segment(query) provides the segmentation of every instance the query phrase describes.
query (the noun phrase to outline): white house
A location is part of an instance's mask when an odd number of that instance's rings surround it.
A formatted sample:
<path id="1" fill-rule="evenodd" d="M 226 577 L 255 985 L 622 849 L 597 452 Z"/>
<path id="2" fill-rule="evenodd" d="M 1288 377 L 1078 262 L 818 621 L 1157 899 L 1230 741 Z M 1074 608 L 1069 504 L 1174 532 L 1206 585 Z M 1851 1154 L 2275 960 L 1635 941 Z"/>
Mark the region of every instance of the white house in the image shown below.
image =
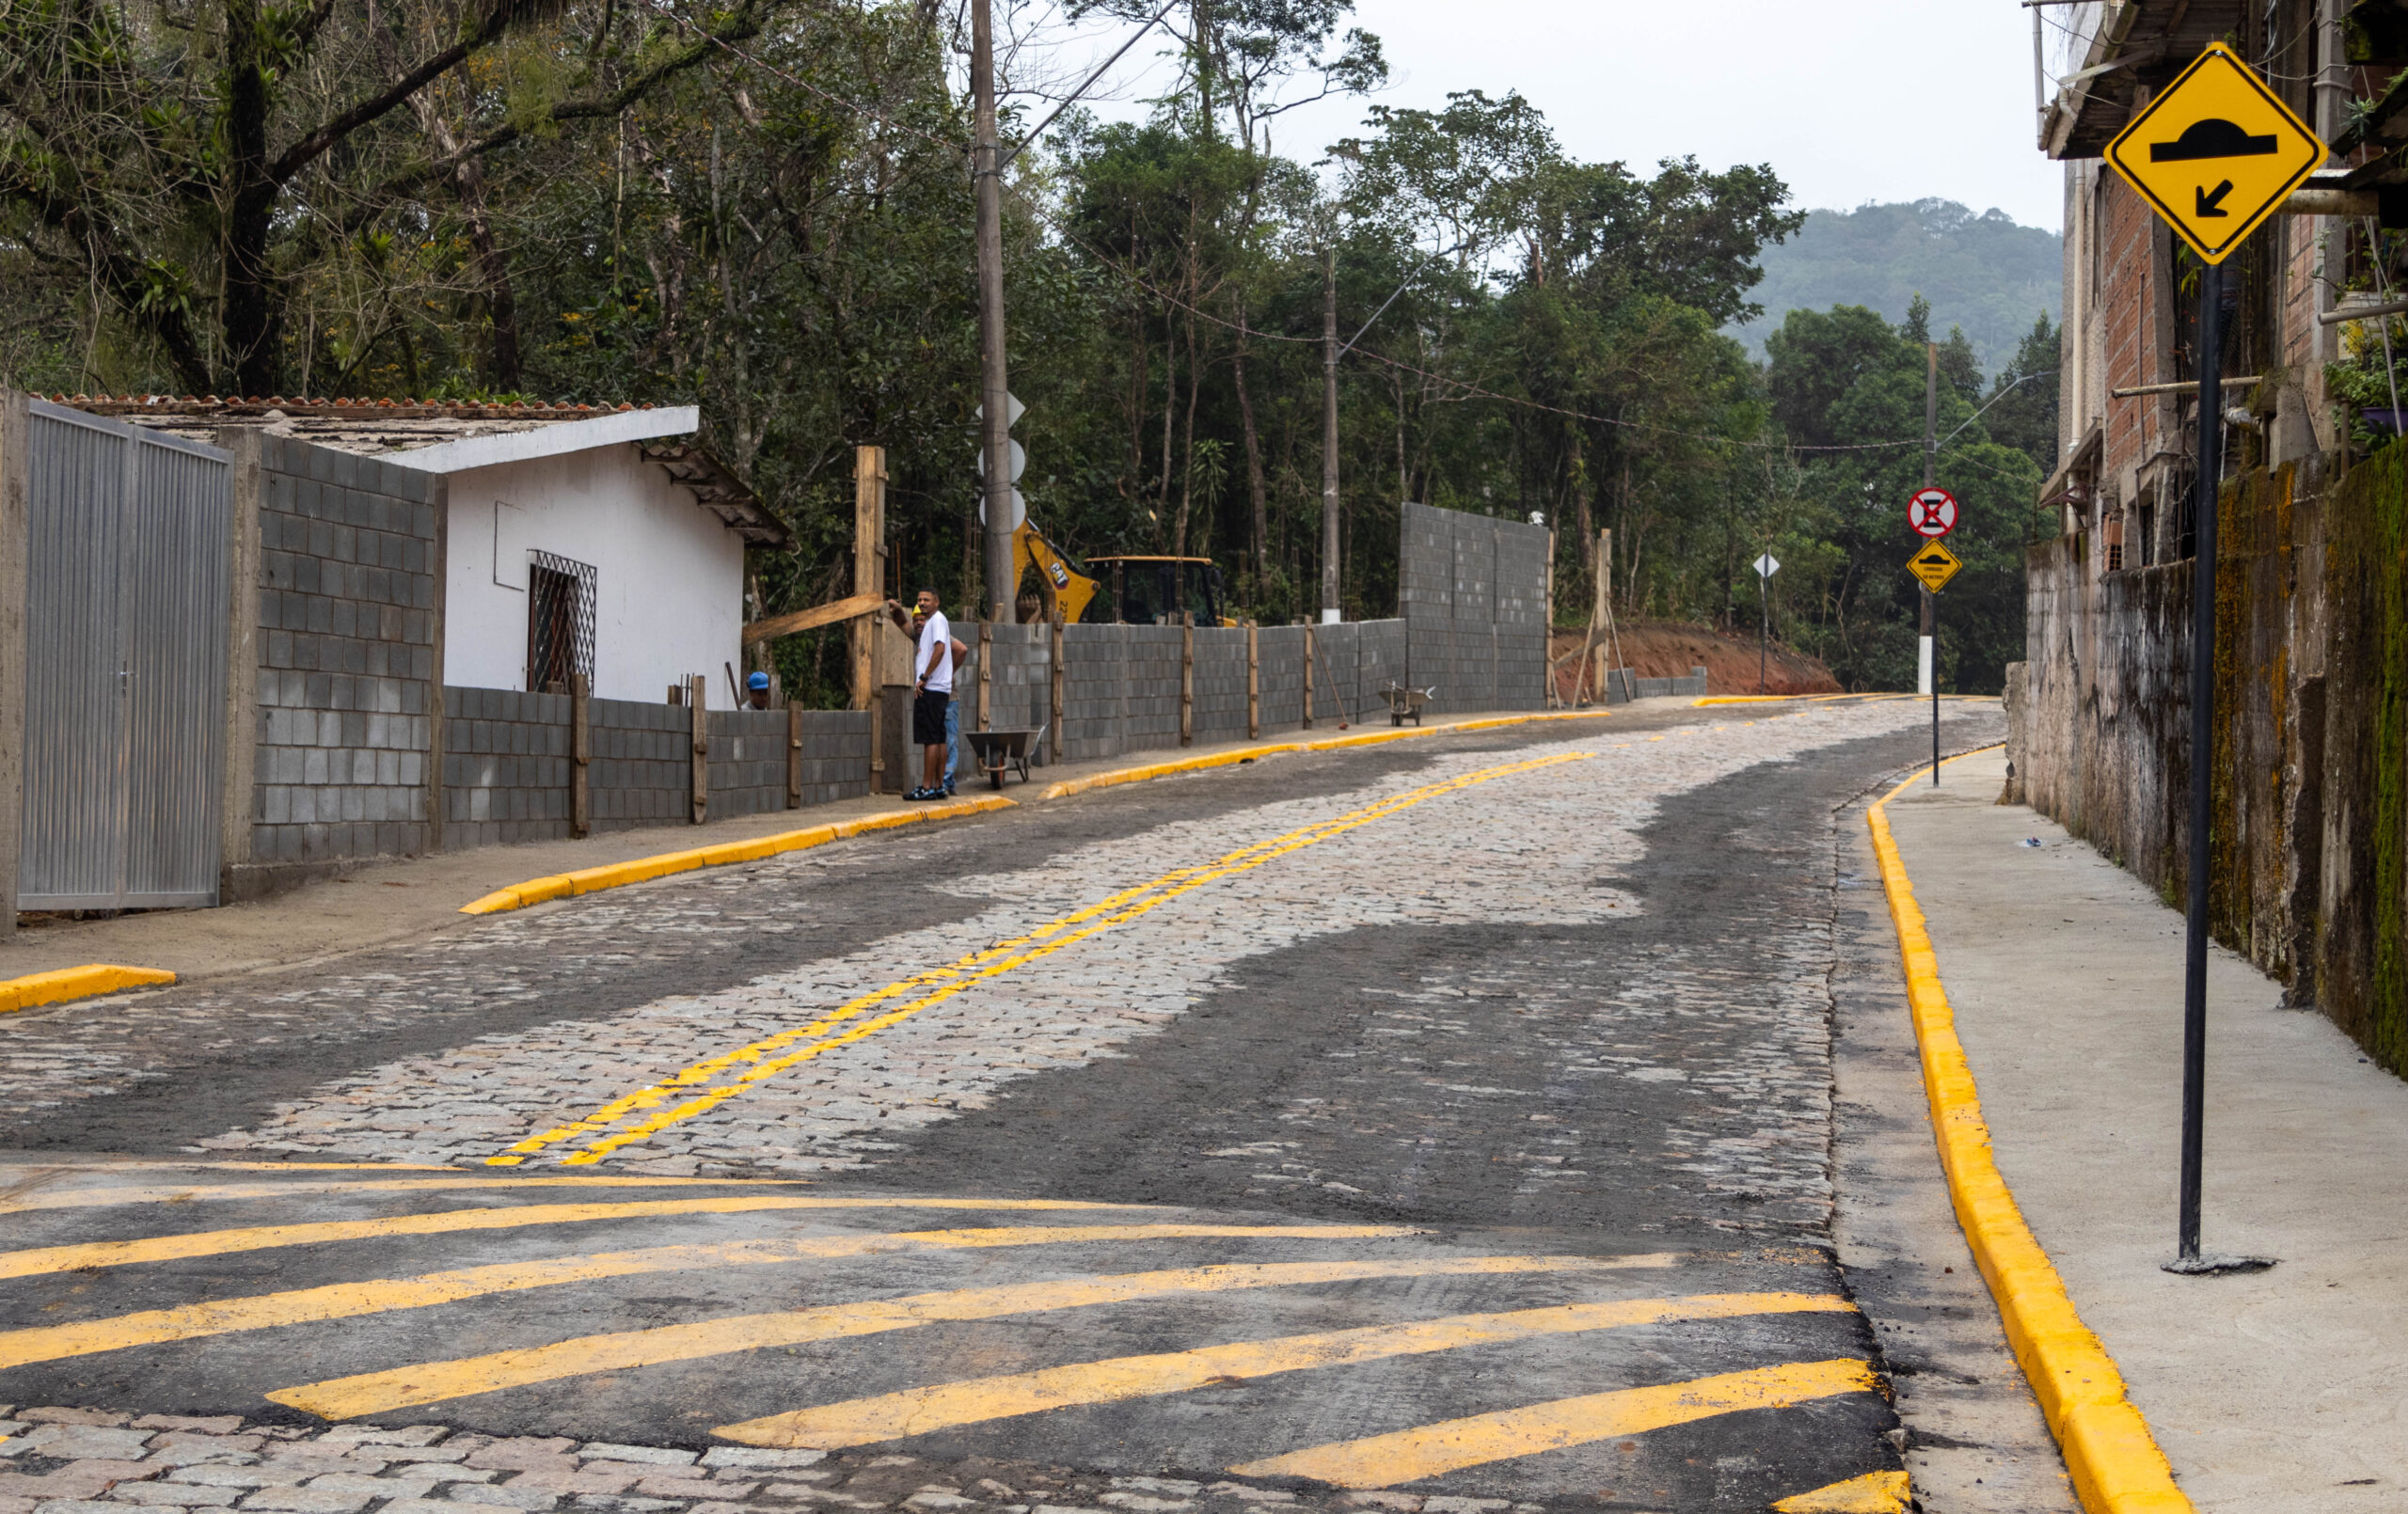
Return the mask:
<path id="1" fill-rule="evenodd" d="M 449 477 L 445 651 L 445 681 L 465 686 L 538 688 L 585 670 L 597 697 L 657 701 L 687 673 L 741 664 L 744 546 L 750 542 L 782 545 L 787 534 L 709 453 L 671 439 L 690 437 L 700 422 L 694 407 L 664 407 L 473 436 L 383 456 L 390 462 Z"/>
<path id="2" fill-rule="evenodd" d="M 248 426 L 448 478 L 443 657 L 445 682 L 453 686 L 522 689 L 564 686 L 571 673 L 587 673 L 597 697 L 657 702 L 687 674 L 741 665 L 745 545 L 788 545 L 791 536 L 741 482 L 693 439 L 701 422 L 696 406 L 612 408 L 437 402 L 230 401 L 129 397 L 73 402 L 209 443 L 227 426 Z"/>

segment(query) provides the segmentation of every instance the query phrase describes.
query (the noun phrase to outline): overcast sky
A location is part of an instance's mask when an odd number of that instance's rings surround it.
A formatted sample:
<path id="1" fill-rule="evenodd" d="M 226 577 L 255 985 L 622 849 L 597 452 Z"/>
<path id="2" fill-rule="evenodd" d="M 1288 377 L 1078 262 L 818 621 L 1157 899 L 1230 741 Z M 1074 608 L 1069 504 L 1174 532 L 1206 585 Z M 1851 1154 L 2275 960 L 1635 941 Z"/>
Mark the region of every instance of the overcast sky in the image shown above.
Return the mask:
<path id="1" fill-rule="evenodd" d="M 1358 24 L 1382 38 L 1392 72 L 1387 104 L 1436 108 L 1450 89 L 1519 90 L 1551 120 L 1567 153 L 1587 161 L 1621 159 L 1640 169 L 1666 156 L 1693 152 L 1708 167 L 1768 161 L 1807 208 L 1849 208 L 1867 202 L 1941 197 L 2053 230 L 2061 226 L 2061 171 L 2036 149 L 2030 15 L 2014 0 L 1859 0 L 1832 6 L 1796 0 L 1718 0 L 1712 4 L 1623 0 L 1356 0 Z M 1356 128 L 1360 101 L 1320 103 L 1284 118 L 1275 147 L 1303 159 Z M 1124 69 L 1107 117 L 1135 114 L 1152 66 Z M 1099 57 L 1110 49 L 1070 45 L 1066 55 Z M 1153 50 L 1140 42 L 1131 65 Z"/>

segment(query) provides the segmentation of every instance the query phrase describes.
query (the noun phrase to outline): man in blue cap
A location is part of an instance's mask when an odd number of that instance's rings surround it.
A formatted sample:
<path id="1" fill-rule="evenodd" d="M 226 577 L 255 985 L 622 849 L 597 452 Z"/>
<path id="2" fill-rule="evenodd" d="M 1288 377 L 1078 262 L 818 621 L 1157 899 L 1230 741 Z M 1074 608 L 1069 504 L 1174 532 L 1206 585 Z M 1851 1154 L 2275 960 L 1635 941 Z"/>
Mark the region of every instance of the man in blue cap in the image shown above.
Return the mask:
<path id="1" fill-rule="evenodd" d="M 769 708 L 770 678 L 767 672 L 757 670 L 749 674 L 747 680 L 748 698 L 747 702 L 750 708 L 763 710 Z"/>

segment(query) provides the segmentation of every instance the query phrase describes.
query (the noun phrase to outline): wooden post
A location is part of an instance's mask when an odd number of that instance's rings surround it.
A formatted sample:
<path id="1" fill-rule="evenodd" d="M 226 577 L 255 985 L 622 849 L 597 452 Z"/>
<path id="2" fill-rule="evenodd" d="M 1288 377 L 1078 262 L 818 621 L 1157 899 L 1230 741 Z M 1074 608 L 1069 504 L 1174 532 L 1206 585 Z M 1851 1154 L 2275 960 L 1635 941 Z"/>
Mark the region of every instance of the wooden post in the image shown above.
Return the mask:
<path id="1" fill-rule="evenodd" d="M 883 594 L 885 574 L 885 504 L 886 463 L 883 447 L 863 446 L 856 448 L 856 482 L 853 595 Z M 848 630 L 851 677 L 848 705 L 851 709 L 870 711 L 870 792 L 883 792 L 884 759 L 879 681 L 873 664 L 876 630 L 869 617 L 851 620 Z"/>
<path id="2" fill-rule="evenodd" d="M 1180 715 L 1180 743 L 1182 747 L 1193 745 L 1194 686 L 1194 616 L 1192 611 L 1182 612 L 1181 675 Z"/>
<path id="3" fill-rule="evenodd" d="M 982 622 L 979 626 L 978 639 L 977 701 L 975 714 L 976 729 L 982 732 L 992 730 L 991 693 L 992 622 Z"/>
<path id="4" fill-rule="evenodd" d="M 787 723 L 786 743 L 786 808 L 792 810 L 802 806 L 803 729 L 802 707 L 789 703 L 786 707 Z"/>
<path id="5" fill-rule="evenodd" d="M 1247 733 L 1249 740 L 1258 739 L 1260 732 L 1259 638 L 1259 628 L 1250 622 L 1246 628 L 1247 675 Z"/>
<path id="6" fill-rule="evenodd" d="M 1065 624 L 1058 612 L 1050 620 L 1050 693 L 1049 756 L 1057 765 L 1064 761 L 1065 745 L 1066 639 Z"/>
<path id="7" fill-rule="evenodd" d="M 707 674 L 695 674 L 689 679 L 688 687 L 691 738 L 691 819 L 693 824 L 702 825 L 707 819 L 708 781 Z"/>
<path id="8" fill-rule="evenodd" d="M 1304 661 L 1301 729 L 1308 731 L 1314 728 L 1314 698 L 1315 630 L 1313 625 L 1308 623 L 1304 625 Z"/>
<path id="9" fill-rule="evenodd" d="M 582 673 L 572 675 L 570 686 L 571 707 L 571 741 L 569 784 L 571 835 L 583 839 L 591 833 L 590 783 L 591 743 L 590 738 L 590 679 Z"/>

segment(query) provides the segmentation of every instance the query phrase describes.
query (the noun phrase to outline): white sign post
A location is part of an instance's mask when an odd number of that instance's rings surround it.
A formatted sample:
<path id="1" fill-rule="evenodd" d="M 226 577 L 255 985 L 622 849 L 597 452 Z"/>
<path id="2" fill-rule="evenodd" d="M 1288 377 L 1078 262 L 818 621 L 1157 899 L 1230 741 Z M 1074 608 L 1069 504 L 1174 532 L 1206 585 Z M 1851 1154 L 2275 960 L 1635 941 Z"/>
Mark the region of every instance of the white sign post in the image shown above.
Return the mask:
<path id="1" fill-rule="evenodd" d="M 1760 556 L 1753 564 L 1759 575 L 1760 603 L 1760 645 L 1759 697 L 1766 691 L 1766 662 L 1768 644 L 1768 581 L 1781 566 L 1777 559 L 1768 551 Z"/>

